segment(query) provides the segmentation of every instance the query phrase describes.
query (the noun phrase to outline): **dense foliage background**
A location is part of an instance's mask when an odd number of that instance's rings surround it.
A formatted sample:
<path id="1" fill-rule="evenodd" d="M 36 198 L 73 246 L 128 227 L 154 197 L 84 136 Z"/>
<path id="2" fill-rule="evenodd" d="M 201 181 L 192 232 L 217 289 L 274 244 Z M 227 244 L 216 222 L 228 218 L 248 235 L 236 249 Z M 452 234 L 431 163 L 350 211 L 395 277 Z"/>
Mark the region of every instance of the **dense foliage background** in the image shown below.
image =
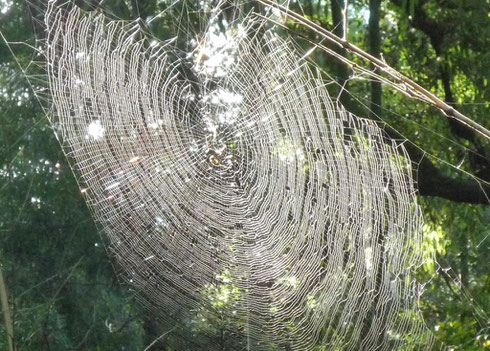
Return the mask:
<path id="1" fill-rule="evenodd" d="M 118 282 L 104 245 L 53 132 L 19 65 L 25 69 L 34 58 L 30 47 L 15 42 L 34 44 L 32 21 L 25 1 L 0 0 L 0 31 L 10 41 L 15 59 L 4 41 L 0 42 L 0 263 L 9 297 L 16 347 L 20 350 L 142 350 L 163 332 L 135 303 L 133 292 Z M 490 309 L 490 206 L 484 192 L 490 188 L 483 180 L 490 181 L 489 142 L 466 127 L 446 118 L 433 108 L 410 100 L 393 90 L 362 78 L 321 51 L 316 51 L 311 58 L 341 84 L 346 84 L 351 95 L 344 93 L 339 97 L 345 106 L 358 114 L 384 120 L 412 142 L 409 151 L 418 168 L 418 179 L 426 223 L 424 227 L 427 254 L 436 253 L 437 263 L 429 259 L 421 271 L 418 279 L 428 282 L 421 303 L 428 325 L 440 340 L 456 349 L 473 350 L 490 349 L 489 313 Z M 344 35 L 343 12 L 347 8 L 347 39 L 378 56 L 451 104 L 471 118 L 489 128 L 490 88 L 490 0 L 351 0 L 346 8 L 343 0 L 303 0 L 291 4 L 292 8 L 337 34 Z M 174 2 L 155 0 L 110 0 L 103 5 L 122 18 L 151 18 Z M 163 38 L 174 31 L 172 22 L 163 16 L 148 27 L 154 34 Z M 287 24 L 291 30 L 316 41 L 314 34 L 292 22 Z M 171 339 L 162 338 L 152 349 L 175 350 Z M 9 346 L 4 322 L 0 326 L 0 349 L 7 350 Z M 219 328 L 219 323 L 211 324 L 207 328 Z M 335 47 L 343 56 L 349 54 Z"/>

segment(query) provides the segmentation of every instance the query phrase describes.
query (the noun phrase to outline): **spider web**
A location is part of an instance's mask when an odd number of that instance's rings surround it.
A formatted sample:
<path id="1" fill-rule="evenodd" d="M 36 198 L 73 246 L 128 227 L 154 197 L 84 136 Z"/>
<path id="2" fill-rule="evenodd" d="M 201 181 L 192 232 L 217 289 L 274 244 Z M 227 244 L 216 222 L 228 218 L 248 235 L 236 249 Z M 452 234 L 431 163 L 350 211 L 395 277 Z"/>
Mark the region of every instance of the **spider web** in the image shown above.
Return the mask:
<path id="1" fill-rule="evenodd" d="M 176 324 L 183 348 L 210 350 L 399 350 L 409 341 L 414 348 L 433 349 L 435 341 L 424 325 L 416 304 L 423 288 L 412 278 L 422 261 L 421 210 L 416 201 L 412 165 L 401 141 L 388 139 L 378 123 L 352 115 L 330 98 L 325 81 L 311 64 L 306 62 L 293 42 L 264 27 L 258 19 L 246 16 L 222 32 L 215 23 L 216 15 L 192 51 L 184 52 L 178 48 L 179 37 L 162 43 L 146 34 L 139 22 L 113 20 L 98 12 L 86 12 L 77 7 L 50 1 L 45 16 L 45 67 L 49 83 L 49 90 L 37 92 L 50 101 L 52 123 L 76 171 L 85 199 L 109 241 L 109 249 L 121 268 L 120 273 L 167 329 Z"/>

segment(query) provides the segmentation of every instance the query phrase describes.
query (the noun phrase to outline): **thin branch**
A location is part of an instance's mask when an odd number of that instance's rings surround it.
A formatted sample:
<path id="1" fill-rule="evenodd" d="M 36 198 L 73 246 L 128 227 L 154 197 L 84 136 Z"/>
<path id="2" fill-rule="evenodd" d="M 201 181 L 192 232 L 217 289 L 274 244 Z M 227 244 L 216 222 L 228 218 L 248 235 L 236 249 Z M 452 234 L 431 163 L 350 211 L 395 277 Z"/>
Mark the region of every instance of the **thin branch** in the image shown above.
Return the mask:
<path id="1" fill-rule="evenodd" d="M 361 58 L 367 60 L 394 80 L 388 83 L 398 90 L 413 98 L 421 100 L 434 106 L 443 112 L 448 118 L 452 118 L 468 126 L 481 134 L 490 141 L 490 131 L 461 113 L 445 102 L 421 86 L 391 67 L 383 61 L 373 56 L 347 41 L 339 37 L 299 14 L 271 0 L 258 0 L 259 3 L 277 9 L 300 24 L 305 26 L 326 39 L 338 45 Z"/>
<path id="2" fill-rule="evenodd" d="M 8 339 L 9 351 L 14 351 L 15 349 L 14 336 L 14 332 L 13 325 L 10 313 L 10 308 L 7 291 L 6 285 L 4 280 L 3 271 L 0 266 L 0 297 L 3 313 L 6 330 L 7 337 Z"/>
<path id="3" fill-rule="evenodd" d="M 176 329 L 176 327 L 175 327 L 170 330 L 164 333 L 158 337 L 150 344 L 142 351 L 148 351 L 154 344 L 167 335 Z"/>

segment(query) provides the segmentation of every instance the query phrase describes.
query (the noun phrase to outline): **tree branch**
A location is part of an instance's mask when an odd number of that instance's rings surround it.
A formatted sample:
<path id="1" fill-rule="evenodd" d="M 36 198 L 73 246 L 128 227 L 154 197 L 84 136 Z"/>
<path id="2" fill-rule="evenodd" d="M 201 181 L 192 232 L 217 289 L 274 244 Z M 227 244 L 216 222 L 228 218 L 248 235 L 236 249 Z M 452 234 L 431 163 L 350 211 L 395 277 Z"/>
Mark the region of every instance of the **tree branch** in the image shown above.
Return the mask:
<path id="1" fill-rule="evenodd" d="M 10 306 L 9 304 L 7 290 L 3 275 L 3 271 L 0 266 L 0 297 L 3 313 L 6 331 L 6 335 L 8 340 L 9 351 L 13 351 L 16 350 L 14 339 L 14 330 L 10 312 Z"/>
<path id="2" fill-rule="evenodd" d="M 426 2 L 425 0 L 417 2 L 413 10 L 413 16 L 410 22 L 413 28 L 418 29 L 427 36 L 438 57 L 444 56 L 444 42 L 448 33 L 452 32 L 452 25 L 444 23 L 436 22 L 427 15 L 423 7 Z M 470 155 L 470 164 L 475 173 L 487 181 L 490 181 L 490 174 L 488 171 L 490 168 L 490 160 L 487 158 L 485 150 L 477 138 L 474 130 L 467 125 L 461 123 L 455 119 L 448 118 L 447 121 L 453 134 L 471 142 L 474 148 Z M 439 66 L 439 72 L 445 96 L 445 102 L 449 105 L 456 108 L 456 101 L 453 94 L 451 86 L 451 74 L 449 64 L 443 59 Z M 392 0 L 392 3 L 399 7 L 403 6 L 401 0 Z"/>
<path id="3" fill-rule="evenodd" d="M 411 143 L 406 143 L 405 147 L 411 158 L 420 165 L 417 170 L 418 186 L 418 191 L 420 196 L 432 196 L 441 197 L 452 201 L 459 202 L 479 204 L 490 204 L 490 184 L 476 181 L 455 179 L 446 175 L 439 169 L 426 157 L 426 153 L 415 145 Z M 269 0 L 257 0 L 265 5 L 277 8 L 298 22 L 307 26 L 317 32 L 326 32 L 322 36 L 329 39 L 328 34 L 334 38 L 330 40 L 344 48 L 352 45 L 308 20 L 303 18 L 295 13 Z M 357 70 L 370 75 L 374 78 L 391 85 L 396 89 L 405 93 L 400 87 L 394 83 L 390 83 L 387 79 L 359 66 L 355 63 L 347 59 L 344 55 L 325 46 L 319 43 L 315 43 L 306 38 L 309 42 Z M 398 140 L 407 140 L 391 127 L 386 126 L 385 130 L 390 138 Z M 361 50 L 354 47 L 365 56 L 374 60 L 373 64 L 376 68 L 381 69 L 381 64 L 375 63 L 380 60 Z M 400 74 L 382 62 L 381 63 L 388 68 L 382 70 L 394 71 L 392 77 Z M 371 117 L 376 120 L 380 119 L 374 113 Z M 286 28 L 284 25 L 271 21 Z M 311 28 L 310 24 L 314 26 L 316 28 Z"/>
<path id="4" fill-rule="evenodd" d="M 356 46 L 332 33 L 306 18 L 271 0 L 257 0 L 262 4 L 276 9 L 285 14 L 289 17 L 313 31 L 324 38 L 336 44 L 359 57 L 369 62 L 389 76 L 391 79 L 388 84 L 398 90 L 415 99 L 418 99 L 434 106 L 443 112 L 449 118 L 453 118 L 475 130 L 490 140 L 490 131 L 461 113 L 445 102 L 410 79 L 399 72 L 392 68 L 383 61 L 369 54 Z"/>

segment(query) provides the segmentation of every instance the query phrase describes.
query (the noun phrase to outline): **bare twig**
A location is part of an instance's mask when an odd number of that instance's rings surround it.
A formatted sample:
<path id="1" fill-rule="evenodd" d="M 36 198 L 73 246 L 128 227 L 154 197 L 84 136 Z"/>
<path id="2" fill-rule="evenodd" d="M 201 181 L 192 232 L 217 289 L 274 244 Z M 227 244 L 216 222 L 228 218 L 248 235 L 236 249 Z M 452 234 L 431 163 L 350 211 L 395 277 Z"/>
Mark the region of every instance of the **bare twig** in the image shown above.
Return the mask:
<path id="1" fill-rule="evenodd" d="M 8 341 L 9 351 L 15 351 L 14 336 L 14 332 L 13 325 L 10 313 L 10 308 L 8 298 L 7 290 L 3 275 L 3 271 L 0 266 L 0 297 L 3 313 L 6 330 Z"/>
<path id="2" fill-rule="evenodd" d="M 142 351 L 148 351 L 154 344 L 167 335 L 176 329 L 176 327 L 175 327 L 170 330 L 164 333 L 158 337 L 150 344 Z"/>

